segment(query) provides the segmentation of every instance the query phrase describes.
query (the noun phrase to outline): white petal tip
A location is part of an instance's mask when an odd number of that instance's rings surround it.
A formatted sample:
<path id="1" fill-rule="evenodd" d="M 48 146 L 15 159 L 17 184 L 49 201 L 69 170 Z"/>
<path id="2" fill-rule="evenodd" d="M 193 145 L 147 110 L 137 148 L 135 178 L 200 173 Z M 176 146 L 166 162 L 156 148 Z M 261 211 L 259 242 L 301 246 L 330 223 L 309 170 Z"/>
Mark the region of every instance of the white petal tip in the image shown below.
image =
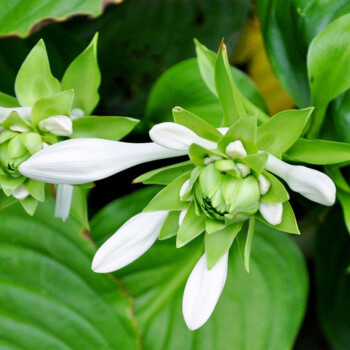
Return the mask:
<path id="1" fill-rule="evenodd" d="M 260 203 L 259 210 L 264 219 L 269 223 L 274 226 L 278 225 L 282 222 L 283 208 L 283 204 L 281 203 L 269 203 L 261 201 Z"/>

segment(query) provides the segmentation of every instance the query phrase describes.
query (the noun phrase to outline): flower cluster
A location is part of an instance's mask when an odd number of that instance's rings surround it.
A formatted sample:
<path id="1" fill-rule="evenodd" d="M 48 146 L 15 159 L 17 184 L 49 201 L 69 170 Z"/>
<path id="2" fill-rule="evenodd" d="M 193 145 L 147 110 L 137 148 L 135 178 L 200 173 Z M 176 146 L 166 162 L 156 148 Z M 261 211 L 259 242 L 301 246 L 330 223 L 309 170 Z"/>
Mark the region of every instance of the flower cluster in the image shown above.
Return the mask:
<path id="1" fill-rule="evenodd" d="M 211 315 L 225 285 L 230 247 L 236 240 L 243 249 L 245 267 L 249 272 L 249 261 L 256 219 L 281 231 L 298 234 L 299 230 L 289 200 L 289 194 L 284 184 L 312 201 L 325 205 L 332 205 L 335 200 L 336 189 L 334 184 L 328 176 L 319 171 L 299 165 L 288 164 L 281 158 L 300 137 L 313 109 L 295 110 L 280 113 L 263 123 L 259 122 L 257 110 L 248 111 L 241 94 L 235 86 L 227 62 L 225 47 L 221 45 L 215 65 L 216 89 L 223 108 L 223 127 L 217 129 L 199 117 L 179 107 L 173 109 L 174 122 L 168 122 L 155 125 L 149 132 L 153 142 L 137 144 L 86 138 L 64 141 L 44 149 L 20 165 L 19 171 L 30 178 L 51 183 L 70 184 L 81 184 L 101 179 L 135 165 L 158 159 L 188 156 L 186 161 L 149 172 L 137 178 L 134 182 L 161 183 L 166 185 L 152 200 L 143 212 L 130 219 L 108 240 L 100 247 L 93 260 L 92 267 L 95 272 L 110 272 L 124 267 L 145 253 L 157 239 L 165 239 L 176 235 L 176 244 L 179 248 L 201 235 L 204 240 L 204 252 L 188 279 L 183 298 L 183 314 L 188 327 L 193 330 L 203 325 Z"/>
<path id="2" fill-rule="evenodd" d="M 19 201 L 27 212 L 32 215 L 36 208 L 37 202 L 45 200 L 45 182 L 30 179 L 20 173 L 19 168 L 22 163 L 44 148 L 71 137 L 86 136 L 84 137 L 99 136 L 94 130 L 94 126 L 106 122 L 106 127 L 112 118 L 108 122 L 104 118 L 88 117 L 99 101 L 99 96 L 97 90 L 100 83 L 100 74 L 97 63 L 96 51 L 97 39 L 97 34 L 89 46 L 70 64 L 60 82 L 52 74 L 44 43 L 41 39 L 31 51 L 18 71 L 15 83 L 16 98 L 2 93 L 0 93 L 0 183 L 1 189 L 6 196 Z M 73 192 L 73 188 L 69 186 L 59 186 L 57 192 L 56 216 L 64 218 L 68 216 Z M 87 121 L 90 129 L 85 126 Z M 134 123 L 130 118 L 130 123 Z"/>

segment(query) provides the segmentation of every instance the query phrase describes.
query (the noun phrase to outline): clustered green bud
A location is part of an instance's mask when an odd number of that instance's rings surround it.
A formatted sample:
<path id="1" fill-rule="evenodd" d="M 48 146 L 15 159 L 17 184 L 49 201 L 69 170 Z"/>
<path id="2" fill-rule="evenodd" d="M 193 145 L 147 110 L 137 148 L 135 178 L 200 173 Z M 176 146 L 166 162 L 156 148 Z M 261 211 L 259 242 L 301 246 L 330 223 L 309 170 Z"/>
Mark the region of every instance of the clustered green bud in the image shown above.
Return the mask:
<path id="1" fill-rule="evenodd" d="M 190 190 L 181 198 L 185 200 L 191 196 L 193 196 L 196 206 L 196 212 L 198 216 L 203 213 L 210 219 L 222 221 L 228 224 L 247 220 L 252 215 L 258 212 L 260 195 L 259 184 L 258 178 L 249 170 L 249 176 L 244 170 L 243 175 L 237 165 L 243 163 L 237 163 L 224 154 L 222 158 L 216 157 L 213 159 L 210 157 L 205 158 L 206 164 L 201 167 L 196 167 L 191 174 L 193 185 Z"/>

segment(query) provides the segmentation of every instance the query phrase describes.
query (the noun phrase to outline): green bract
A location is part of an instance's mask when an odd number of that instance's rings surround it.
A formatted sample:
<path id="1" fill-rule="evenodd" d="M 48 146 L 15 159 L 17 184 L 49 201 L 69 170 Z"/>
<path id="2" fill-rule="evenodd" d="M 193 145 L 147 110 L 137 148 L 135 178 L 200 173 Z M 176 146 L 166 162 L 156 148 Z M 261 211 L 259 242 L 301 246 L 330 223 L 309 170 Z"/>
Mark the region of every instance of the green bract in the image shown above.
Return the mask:
<path id="1" fill-rule="evenodd" d="M 0 183 L 1 189 L 7 197 L 11 197 L 14 201 L 10 201 L 2 195 L 0 205 L 5 206 L 18 199 L 26 211 L 32 215 L 36 208 L 37 202 L 45 199 L 44 183 L 27 178 L 21 175 L 18 170 L 20 164 L 45 147 L 71 137 L 97 137 L 118 140 L 130 131 L 138 121 L 130 118 L 89 116 L 99 101 L 98 87 L 101 79 L 97 61 L 97 34 L 87 49 L 76 58 L 66 70 L 61 83 L 52 74 L 44 43 L 41 39 L 27 57 L 18 72 L 15 83 L 16 98 L 0 93 Z M 84 196 L 78 195 L 77 207 L 84 207 Z"/>

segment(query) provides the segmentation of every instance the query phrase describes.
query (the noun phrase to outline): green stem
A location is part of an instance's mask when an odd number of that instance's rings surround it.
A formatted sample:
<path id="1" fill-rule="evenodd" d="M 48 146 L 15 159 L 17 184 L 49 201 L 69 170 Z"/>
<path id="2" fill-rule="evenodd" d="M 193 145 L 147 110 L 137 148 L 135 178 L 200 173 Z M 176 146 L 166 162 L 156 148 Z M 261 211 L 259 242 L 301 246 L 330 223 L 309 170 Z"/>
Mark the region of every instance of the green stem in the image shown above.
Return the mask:
<path id="1" fill-rule="evenodd" d="M 311 122 L 308 129 L 307 136 L 308 139 L 316 139 L 318 136 L 321 130 L 326 113 L 327 105 L 322 105 L 315 108 L 313 115 L 311 119 Z"/>

